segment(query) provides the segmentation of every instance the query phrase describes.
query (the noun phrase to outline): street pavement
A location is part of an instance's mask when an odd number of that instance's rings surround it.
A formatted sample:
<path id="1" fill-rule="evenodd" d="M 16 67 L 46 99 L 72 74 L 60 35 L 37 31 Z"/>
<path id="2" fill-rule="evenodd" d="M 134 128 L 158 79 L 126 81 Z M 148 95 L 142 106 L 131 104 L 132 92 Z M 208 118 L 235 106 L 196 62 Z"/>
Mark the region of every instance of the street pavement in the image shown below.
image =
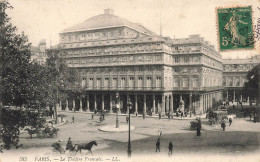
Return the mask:
<path id="1" fill-rule="evenodd" d="M 153 118 L 131 117 L 131 125 L 135 127 L 135 129 L 131 131 L 131 149 L 133 158 L 144 157 L 161 157 L 182 159 L 194 157 L 193 161 L 202 156 L 210 161 L 212 157 L 230 156 L 233 158 L 239 156 L 248 157 L 258 157 L 259 150 L 260 128 L 260 123 L 254 123 L 248 119 L 242 118 L 234 118 L 231 126 L 226 126 L 226 131 L 222 131 L 220 125 L 211 126 L 207 124 L 207 119 L 202 119 L 202 127 L 201 136 L 196 136 L 196 131 L 190 131 L 190 120 L 163 119 Z M 128 132 L 107 132 L 99 131 L 99 128 L 108 125 L 115 125 L 116 121 L 116 116 L 112 115 L 106 116 L 104 121 L 100 123 L 99 120 L 99 116 L 94 116 L 94 119 L 91 119 L 91 114 L 75 112 L 60 112 L 60 114 L 66 115 L 67 123 L 59 127 L 58 137 L 41 139 L 37 138 L 30 139 L 28 134 L 25 132 L 21 133 L 20 138 L 20 143 L 23 144 L 23 148 L 16 150 L 3 150 L 6 152 L 2 156 L 8 157 L 14 154 L 19 155 L 34 154 L 44 156 L 58 155 L 52 151 L 51 144 L 60 140 L 64 148 L 68 139 L 70 136 L 73 144 L 86 143 L 94 140 L 97 141 L 98 146 L 93 146 L 93 156 L 108 156 L 119 157 L 122 159 L 127 157 L 128 137 Z M 155 152 L 155 145 L 161 131 L 162 133 L 160 138 L 161 144 L 161 152 Z M 119 127 L 126 125 L 126 116 L 119 116 Z M 173 155 L 168 157 L 168 145 L 171 140 L 173 144 Z M 82 156 L 90 156 L 90 153 L 83 151 Z M 72 118 L 73 114 L 75 119 L 72 123 Z"/>

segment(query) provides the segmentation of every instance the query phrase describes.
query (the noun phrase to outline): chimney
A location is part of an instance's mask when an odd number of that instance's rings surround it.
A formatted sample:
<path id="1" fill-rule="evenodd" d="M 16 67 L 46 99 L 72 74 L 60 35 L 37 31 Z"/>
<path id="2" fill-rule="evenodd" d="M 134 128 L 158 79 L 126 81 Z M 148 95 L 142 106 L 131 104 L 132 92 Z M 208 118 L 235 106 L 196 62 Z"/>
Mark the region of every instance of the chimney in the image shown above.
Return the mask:
<path id="1" fill-rule="evenodd" d="M 113 15 L 113 12 L 115 12 L 111 9 L 104 9 L 104 14 L 109 15 Z"/>

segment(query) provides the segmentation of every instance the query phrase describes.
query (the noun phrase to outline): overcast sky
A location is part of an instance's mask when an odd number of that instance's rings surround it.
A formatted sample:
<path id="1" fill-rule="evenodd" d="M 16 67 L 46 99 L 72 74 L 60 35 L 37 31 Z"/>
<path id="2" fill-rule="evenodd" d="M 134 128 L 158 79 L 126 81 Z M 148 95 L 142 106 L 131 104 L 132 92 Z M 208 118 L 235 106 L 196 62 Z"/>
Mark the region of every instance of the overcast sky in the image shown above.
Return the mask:
<path id="1" fill-rule="evenodd" d="M 253 6 L 254 14 L 254 23 L 257 24 L 257 18 L 260 18 L 260 10 L 256 7 L 260 7 L 260 3 L 258 0 L 242 1 L 237 0 L 233 1 L 223 0 L 143 0 L 8 0 L 14 8 L 8 12 L 10 17 L 12 18 L 11 22 L 18 27 L 18 32 L 24 31 L 29 38 L 29 41 L 36 47 L 41 39 L 46 39 L 48 48 L 50 44 L 55 45 L 59 43 L 59 32 L 66 28 L 74 25 L 92 17 L 103 13 L 103 9 L 110 8 L 114 10 L 114 14 L 135 23 L 140 23 L 147 28 L 155 33 L 160 34 L 160 18 L 162 23 L 162 30 L 163 36 L 168 36 L 172 38 L 184 38 L 194 34 L 199 34 L 214 45 L 216 49 L 218 49 L 217 38 L 217 31 L 215 7 L 230 7 L 240 5 L 246 6 L 251 5 Z M 256 50 L 239 51 L 229 52 L 221 52 L 223 58 L 238 58 L 236 57 L 244 58 L 251 55 L 259 53 L 259 49 L 260 41 L 258 41 Z"/>

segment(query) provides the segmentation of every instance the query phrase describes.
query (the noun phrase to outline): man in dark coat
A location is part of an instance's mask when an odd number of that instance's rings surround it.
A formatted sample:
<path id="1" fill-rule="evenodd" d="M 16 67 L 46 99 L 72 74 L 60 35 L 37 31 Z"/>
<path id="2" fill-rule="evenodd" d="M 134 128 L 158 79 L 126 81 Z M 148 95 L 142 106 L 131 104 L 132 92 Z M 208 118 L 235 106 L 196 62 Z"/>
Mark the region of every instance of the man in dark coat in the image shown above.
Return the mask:
<path id="1" fill-rule="evenodd" d="M 157 149 L 160 153 L 160 139 L 159 137 L 156 143 L 156 151 L 157 153 Z"/>
<path id="2" fill-rule="evenodd" d="M 229 118 L 229 127 L 232 123 L 232 120 L 233 119 Z"/>
<path id="3" fill-rule="evenodd" d="M 66 150 L 72 150 L 73 148 L 72 142 L 70 136 L 69 138 L 66 145 Z"/>
<path id="4" fill-rule="evenodd" d="M 171 141 L 170 140 L 169 146 L 169 150 L 168 154 L 171 155 L 172 155 L 172 153 L 173 145 Z"/>
<path id="5" fill-rule="evenodd" d="M 222 120 L 221 126 L 223 129 L 224 132 L 225 130 L 226 125 L 224 120 Z"/>

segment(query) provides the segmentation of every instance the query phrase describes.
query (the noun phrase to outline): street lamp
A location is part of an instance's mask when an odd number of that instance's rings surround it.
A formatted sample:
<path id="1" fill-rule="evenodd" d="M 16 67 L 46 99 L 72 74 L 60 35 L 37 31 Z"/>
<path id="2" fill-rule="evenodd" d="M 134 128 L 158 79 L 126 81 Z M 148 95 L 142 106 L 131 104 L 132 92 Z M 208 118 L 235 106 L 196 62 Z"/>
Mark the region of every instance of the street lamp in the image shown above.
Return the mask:
<path id="1" fill-rule="evenodd" d="M 119 128 L 119 124 L 118 115 L 118 111 L 120 107 L 119 106 L 119 101 L 118 103 L 119 95 L 117 91 L 116 94 L 116 110 L 117 108 L 116 112 L 117 110 L 116 115 L 116 128 Z"/>
<path id="2" fill-rule="evenodd" d="M 130 132 L 130 112 L 132 105 L 130 98 L 129 97 L 127 105 L 129 114 L 128 113 L 129 117 L 129 122 L 128 120 L 129 126 L 129 131 L 128 146 L 128 152 L 127 150 L 129 159 L 131 156 L 131 147 Z"/>

